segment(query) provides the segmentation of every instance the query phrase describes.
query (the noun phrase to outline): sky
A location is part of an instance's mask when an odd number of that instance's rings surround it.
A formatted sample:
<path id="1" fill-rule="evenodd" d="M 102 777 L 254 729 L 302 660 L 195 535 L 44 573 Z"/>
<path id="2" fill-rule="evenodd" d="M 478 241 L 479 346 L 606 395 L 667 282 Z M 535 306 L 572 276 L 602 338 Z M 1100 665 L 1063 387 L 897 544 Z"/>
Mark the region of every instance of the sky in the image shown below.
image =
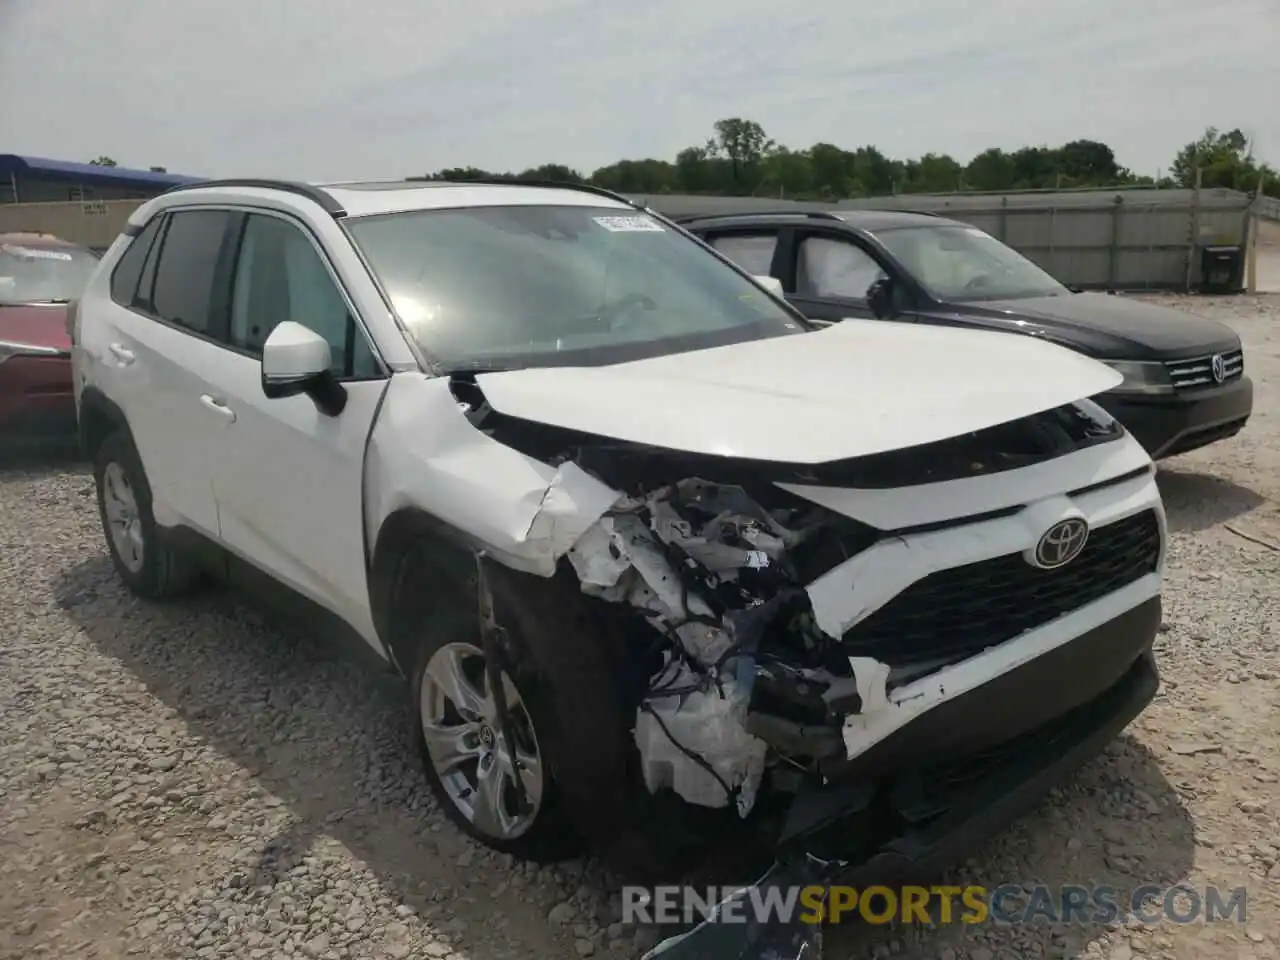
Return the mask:
<path id="1" fill-rule="evenodd" d="M 1123 165 L 1152 176 L 1208 125 L 1246 130 L 1261 157 L 1280 166 L 1280 0 L 890 0 L 806 0 L 791 7 L 774 0 L 470 0 L 0 0 L 0 152 L 85 161 L 104 154 L 127 166 L 206 176 L 276 176 L 315 181 L 403 176 L 456 165 L 513 171 L 551 161 L 588 171 L 621 158 L 673 158 L 682 147 L 706 142 L 717 119 L 736 116 L 757 121 L 773 139 L 794 149 L 824 140 L 850 149 L 870 143 L 897 159 L 944 151 L 965 162 L 981 150 L 1094 139 L 1110 144 Z"/>

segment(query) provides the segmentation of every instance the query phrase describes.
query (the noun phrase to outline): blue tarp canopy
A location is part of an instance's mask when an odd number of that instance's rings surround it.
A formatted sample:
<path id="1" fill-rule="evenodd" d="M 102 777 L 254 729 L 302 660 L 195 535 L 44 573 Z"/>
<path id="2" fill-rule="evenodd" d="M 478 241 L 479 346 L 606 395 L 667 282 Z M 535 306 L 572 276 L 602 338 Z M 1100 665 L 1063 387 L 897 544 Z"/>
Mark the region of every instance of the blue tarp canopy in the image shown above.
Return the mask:
<path id="1" fill-rule="evenodd" d="M 8 179 L 12 175 L 44 179 L 57 179 L 92 185 L 166 189 L 173 186 L 201 181 L 207 178 L 56 160 L 36 157 L 0 154 L 0 178 Z"/>

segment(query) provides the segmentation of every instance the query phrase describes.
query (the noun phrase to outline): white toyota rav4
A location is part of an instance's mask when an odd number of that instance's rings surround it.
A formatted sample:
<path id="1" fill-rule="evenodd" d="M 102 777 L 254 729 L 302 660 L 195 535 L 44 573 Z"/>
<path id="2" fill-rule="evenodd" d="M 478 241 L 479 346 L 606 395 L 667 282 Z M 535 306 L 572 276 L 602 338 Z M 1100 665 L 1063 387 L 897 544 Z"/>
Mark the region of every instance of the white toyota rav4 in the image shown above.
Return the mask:
<path id="1" fill-rule="evenodd" d="M 1090 397 L 1116 386 L 1120 374 L 1078 354 L 1022 336 L 856 319 L 818 330 L 750 276 L 662 217 L 605 191 L 573 186 L 415 181 L 313 185 L 241 180 L 182 187 L 141 205 L 109 252 L 72 318 L 79 429 L 94 464 L 106 543 L 121 578 L 143 598 L 177 595 L 203 570 L 285 588 L 362 639 L 408 678 L 427 778 L 443 809 L 474 838 L 520 857 L 562 857 L 584 840 L 635 866 L 692 869 L 712 850 L 903 868 L 958 856 L 960 840 L 996 826 L 1121 730 L 1154 696 L 1165 520 L 1149 457 Z"/>

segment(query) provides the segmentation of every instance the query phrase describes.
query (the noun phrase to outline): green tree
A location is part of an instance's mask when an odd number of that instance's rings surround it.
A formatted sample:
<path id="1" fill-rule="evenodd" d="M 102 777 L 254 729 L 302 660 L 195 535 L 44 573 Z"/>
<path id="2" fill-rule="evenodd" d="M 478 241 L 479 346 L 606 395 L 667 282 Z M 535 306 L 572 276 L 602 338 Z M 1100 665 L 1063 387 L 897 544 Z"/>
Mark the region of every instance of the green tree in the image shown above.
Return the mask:
<path id="1" fill-rule="evenodd" d="M 670 162 L 654 159 L 624 160 L 598 169 L 588 178 L 592 184 L 619 192 L 644 193 L 670 193 L 677 187 L 677 167 Z"/>
<path id="2" fill-rule="evenodd" d="M 774 142 L 757 122 L 735 117 L 718 121 L 707 143 L 686 147 L 671 161 L 656 159 L 620 160 L 597 169 L 588 177 L 564 164 L 548 163 L 521 172 L 519 178 L 569 182 L 586 182 L 619 192 L 641 194 L 683 193 L 734 196 L 776 196 L 784 199 L 834 201 L 847 197 L 882 196 L 894 193 L 947 193 L 966 190 L 1003 191 L 1046 188 L 1192 185 L 1199 165 L 1205 187 L 1222 186 L 1248 192 L 1256 189 L 1259 176 L 1264 174 L 1267 193 L 1280 196 L 1280 180 L 1272 168 L 1254 159 L 1246 136 L 1239 129 L 1222 132 L 1213 128 L 1178 152 L 1168 178 L 1143 177 L 1120 165 L 1111 146 L 1091 139 L 1075 139 L 1059 146 L 1031 145 L 1008 151 L 994 146 L 963 163 L 948 154 L 928 153 L 918 159 L 898 160 L 869 144 L 849 150 L 824 141 L 796 150 Z M 457 167 L 430 174 L 430 179 L 467 180 L 514 177 L 470 167 Z M 94 162 L 115 163 L 107 157 Z"/>
<path id="3" fill-rule="evenodd" d="M 705 148 L 707 158 L 713 160 L 728 160 L 733 184 L 755 186 L 750 182 L 758 178 L 762 161 L 775 145 L 758 123 L 740 118 L 728 118 L 714 123 L 715 135 L 709 140 Z"/>
<path id="4" fill-rule="evenodd" d="M 714 161 L 705 147 L 689 147 L 678 153 L 675 164 L 675 179 L 679 188 L 690 193 L 718 192 L 717 187 L 722 191 L 726 186 L 716 182 Z"/>
<path id="5" fill-rule="evenodd" d="M 528 169 L 518 175 L 520 179 L 556 182 L 579 183 L 585 182 L 584 176 L 580 173 L 565 165 L 551 163 Z"/>
<path id="6" fill-rule="evenodd" d="M 1011 190 L 1016 180 L 1017 168 L 1012 157 L 1000 148 L 994 147 L 982 152 L 972 159 L 965 169 L 964 181 L 966 188 L 983 191 Z"/>
<path id="7" fill-rule="evenodd" d="M 109 167 L 114 167 L 118 166 L 117 162 L 109 156 L 100 156 L 95 159 L 89 161 L 90 165 Z"/>
<path id="8" fill-rule="evenodd" d="M 1270 188 L 1267 192 L 1275 192 L 1276 173 L 1269 165 L 1259 162 L 1253 157 L 1251 147 L 1245 134 L 1239 128 L 1224 132 L 1210 126 L 1201 137 L 1183 147 L 1174 159 L 1170 171 L 1172 179 L 1182 187 L 1194 186 L 1196 169 L 1200 168 L 1203 188 L 1222 187 L 1248 192 L 1256 190 L 1260 176 L 1264 176 Z"/>
<path id="9" fill-rule="evenodd" d="M 1105 144 L 1089 140 L 1076 140 L 1063 145 L 1057 152 L 1060 159 L 1060 172 L 1067 178 L 1082 185 L 1110 185 L 1122 182 L 1121 170 L 1111 148 Z"/>
<path id="10" fill-rule="evenodd" d="M 960 190 L 963 173 L 963 167 L 950 155 L 929 153 L 917 160 L 907 161 L 904 165 L 905 181 L 899 188 L 902 193 L 944 193 Z"/>

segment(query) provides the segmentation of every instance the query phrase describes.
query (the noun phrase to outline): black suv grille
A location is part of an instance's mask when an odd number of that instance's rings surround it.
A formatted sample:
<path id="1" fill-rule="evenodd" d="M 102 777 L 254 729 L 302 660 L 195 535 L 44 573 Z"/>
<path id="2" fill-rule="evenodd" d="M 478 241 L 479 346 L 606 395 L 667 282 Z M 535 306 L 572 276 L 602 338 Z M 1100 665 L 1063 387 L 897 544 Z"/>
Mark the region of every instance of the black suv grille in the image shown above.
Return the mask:
<path id="1" fill-rule="evenodd" d="M 1029 565 L 1019 553 L 937 572 L 917 582 L 844 634 L 843 644 L 846 654 L 873 657 L 894 667 L 935 661 L 954 662 L 1009 640 L 1101 598 L 1157 569 L 1161 543 L 1158 516 L 1149 510 L 1092 530 L 1083 552 L 1067 566 L 1049 571 Z"/>
<path id="2" fill-rule="evenodd" d="M 1207 355 L 1202 357 L 1175 361 L 1168 361 L 1165 365 L 1175 390 L 1184 390 L 1200 388 L 1218 383 L 1213 372 L 1213 355 Z M 1238 349 L 1222 353 L 1223 365 L 1223 382 L 1229 382 L 1240 377 L 1243 372 L 1243 351 Z"/>

